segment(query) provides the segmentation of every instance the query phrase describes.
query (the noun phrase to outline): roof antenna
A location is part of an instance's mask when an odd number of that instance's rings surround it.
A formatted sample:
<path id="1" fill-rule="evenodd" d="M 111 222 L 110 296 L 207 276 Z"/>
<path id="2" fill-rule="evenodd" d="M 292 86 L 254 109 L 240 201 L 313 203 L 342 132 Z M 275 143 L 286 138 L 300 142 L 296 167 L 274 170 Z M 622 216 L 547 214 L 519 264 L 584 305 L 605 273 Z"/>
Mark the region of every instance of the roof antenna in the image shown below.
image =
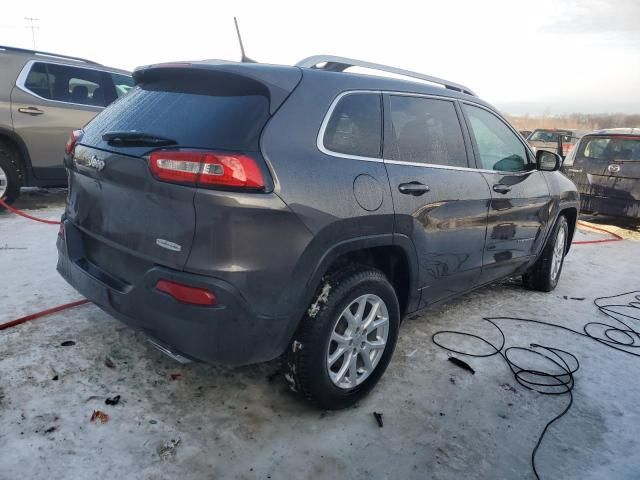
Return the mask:
<path id="1" fill-rule="evenodd" d="M 246 56 L 241 36 L 238 24 L 237 18 L 235 17 L 234 16 L 234 21 L 237 34 L 240 46 L 241 52 L 241 62 L 244 63 L 257 63 L 256 61 Z"/>

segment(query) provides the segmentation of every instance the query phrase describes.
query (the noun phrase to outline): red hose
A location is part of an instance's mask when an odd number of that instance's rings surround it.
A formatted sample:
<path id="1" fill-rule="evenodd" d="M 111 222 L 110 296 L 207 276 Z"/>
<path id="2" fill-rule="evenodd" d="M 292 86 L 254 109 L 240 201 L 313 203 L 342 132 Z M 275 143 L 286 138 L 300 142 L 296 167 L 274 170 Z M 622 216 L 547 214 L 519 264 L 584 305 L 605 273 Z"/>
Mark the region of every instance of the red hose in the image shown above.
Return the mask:
<path id="1" fill-rule="evenodd" d="M 6 323 L 0 325 L 0 331 L 33 320 L 64 310 L 89 303 L 90 300 L 84 299 L 73 302 L 65 304 L 32 314 L 28 315 Z"/>
<path id="2" fill-rule="evenodd" d="M 0 324 L 0 331 L 6 329 L 40 318 L 47 315 L 89 303 L 89 301 L 85 299 L 65 304 L 22 317 L 6 323 Z M 54 225 L 60 225 L 61 222 L 57 221 L 43 219 L 32 216 L 10 206 L 0 199 L 0 205 L 12 212 L 23 217 L 42 223 Z"/>
<path id="3" fill-rule="evenodd" d="M 572 242 L 572 244 L 589 244 L 604 243 L 622 241 L 624 238 L 610 231 L 603 228 L 598 227 L 579 221 L 577 223 L 582 226 L 594 230 L 608 234 L 614 238 L 596 240 L 580 241 Z"/>
<path id="4" fill-rule="evenodd" d="M 0 206 L 1 206 L 14 213 L 23 217 L 39 222 L 46 223 L 44 224 L 60 225 L 61 221 L 48 220 L 39 218 L 32 216 L 10 206 L 1 199 L 0 200 Z"/>

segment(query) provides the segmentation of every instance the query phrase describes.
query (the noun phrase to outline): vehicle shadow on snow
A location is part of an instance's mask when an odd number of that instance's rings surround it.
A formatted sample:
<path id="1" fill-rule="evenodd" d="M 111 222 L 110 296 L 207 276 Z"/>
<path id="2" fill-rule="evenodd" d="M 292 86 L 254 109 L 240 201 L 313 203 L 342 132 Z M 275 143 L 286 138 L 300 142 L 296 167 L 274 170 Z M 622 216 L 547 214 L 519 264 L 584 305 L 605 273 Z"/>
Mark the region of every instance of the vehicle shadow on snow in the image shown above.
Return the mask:
<path id="1" fill-rule="evenodd" d="M 36 210 L 54 207 L 64 207 L 67 195 L 67 188 L 46 189 L 40 188 L 23 188 L 19 197 L 11 206 L 20 210 Z M 0 217 L 4 214 L 8 215 L 11 212 L 6 212 L 4 208 L 0 207 Z"/>

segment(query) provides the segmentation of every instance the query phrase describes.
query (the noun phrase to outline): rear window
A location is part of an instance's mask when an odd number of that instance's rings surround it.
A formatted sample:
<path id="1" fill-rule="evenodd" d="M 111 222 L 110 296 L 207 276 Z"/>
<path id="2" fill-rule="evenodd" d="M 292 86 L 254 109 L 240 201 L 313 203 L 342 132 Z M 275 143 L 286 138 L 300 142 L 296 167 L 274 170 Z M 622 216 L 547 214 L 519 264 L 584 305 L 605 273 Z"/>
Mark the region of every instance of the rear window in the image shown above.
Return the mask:
<path id="1" fill-rule="evenodd" d="M 169 74 L 158 80 L 144 83 L 134 87 L 96 117 L 86 128 L 82 143 L 96 146 L 102 143 L 102 134 L 111 131 L 136 131 L 173 139 L 182 147 L 206 148 L 226 150 L 248 150 L 257 151 L 261 131 L 269 117 L 269 97 L 263 85 L 239 77 L 202 72 L 183 73 L 174 75 Z"/>
<path id="2" fill-rule="evenodd" d="M 572 136 L 571 132 L 560 131 L 539 130 L 535 130 L 528 139 L 529 141 L 552 142 L 558 142 L 560 136 L 563 143 L 572 143 Z"/>
<path id="3" fill-rule="evenodd" d="M 640 161 L 640 137 L 593 136 L 583 138 L 578 155 L 579 157 L 584 158 L 606 161 L 610 162 L 618 160 L 636 161 Z"/>

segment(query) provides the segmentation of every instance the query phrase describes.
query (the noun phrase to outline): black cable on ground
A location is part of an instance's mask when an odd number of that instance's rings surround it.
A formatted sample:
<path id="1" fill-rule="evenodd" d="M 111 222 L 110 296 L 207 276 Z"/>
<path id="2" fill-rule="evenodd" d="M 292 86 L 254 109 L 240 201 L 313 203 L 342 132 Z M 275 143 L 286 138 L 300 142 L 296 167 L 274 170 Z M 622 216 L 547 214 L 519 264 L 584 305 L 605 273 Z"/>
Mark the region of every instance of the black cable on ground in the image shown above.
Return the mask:
<path id="1" fill-rule="evenodd" d="M 440 347 L 450 352 L 471 357 L 490 357 L 499 354 L 512 372 L 516 381 L 522 386 L 544 395 L 568 395 L 569 399 L 563 411 L 548 422 L 541 433 L 532 452 L 531 465 L 536 478 L 541 479 L 535 463 L 536 454 L 549 427 L 567 413 L 573 404 L 574 375 L 580 367 L 578 359 L 570 352 L 553 347 L 536 344 L 531 344 L 527 347 L 510 347 L 505 349 L 506 339 L 504 333 L 495 321 L 505 320 L 538 324 L 561 329 L 590 339 L 609 347 L 630 355 L 640 357 L 640 352 L 633 349 L 640 349 L 640 329 L 631 325 L 631 321 L 640 321 L 640 291 L 635 290 L 610 296 L 596 298 L 593 302 L 600 312 L 611 319 L 611 323 L 594 321 L 586 323 L 581 331 L 546 321 L 516 317 L 484 317 L 483 320 L 491 324 L 499 334 L 500 340 L 497 345 L 483 337 L 472 333 L 449 330 L 438 331 L 432 337 L 432 341 Z M 453 347 L 452 337 L 473 338 L 480 341 L 490 349 L 485 353 L 476 353 L 459 350 Z M 532 355 L 538 360 L 548 365 L 548 368 L 528 368 L 515 362 L 514 354 Z M 626 303 L 606 303 L 612 300 L 621 298 L 627 296 L 632 296 L 633 300 Z M 449 341 L 445 343 L 444 336 L 449 336 Z"/>

